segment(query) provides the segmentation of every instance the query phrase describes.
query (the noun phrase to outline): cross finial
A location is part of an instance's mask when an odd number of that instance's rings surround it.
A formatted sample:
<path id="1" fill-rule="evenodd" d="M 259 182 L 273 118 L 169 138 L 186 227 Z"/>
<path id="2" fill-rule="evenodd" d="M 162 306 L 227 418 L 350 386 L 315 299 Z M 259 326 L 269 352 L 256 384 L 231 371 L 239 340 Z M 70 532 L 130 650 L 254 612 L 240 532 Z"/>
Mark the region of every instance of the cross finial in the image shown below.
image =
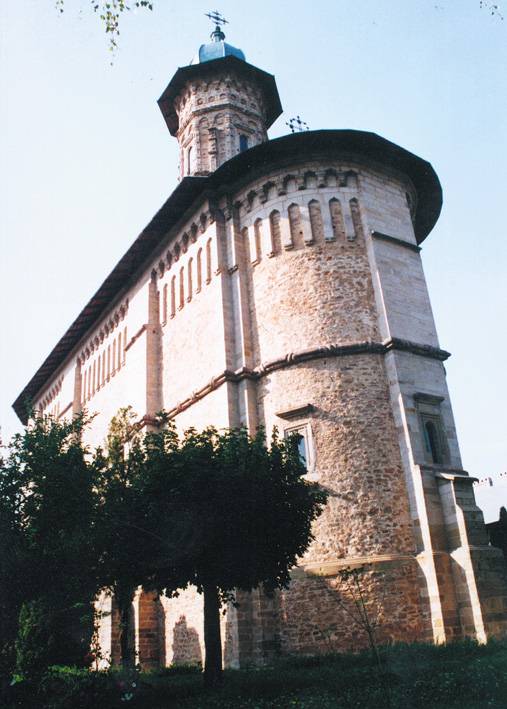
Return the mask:
<path id="1" fill-rule="evenodd" d="M 307 123 L 301 119 L 299 115 L 297 115 L 296 118 L 292 118 L 285 124 L 290 127 L 291 133 L 302 132 L 310 129 Z"/>
<path id="2" fill-rule="evenodd" d="M 215 29 L 211 35 L 211 39 L 215 41 L 225 40 L 225 35 L 221 28 L 224 24 L 228 24 L 228 22 L 222 14 L 218 10 L 214 10 L 204 14 L 215 24 Z"/>

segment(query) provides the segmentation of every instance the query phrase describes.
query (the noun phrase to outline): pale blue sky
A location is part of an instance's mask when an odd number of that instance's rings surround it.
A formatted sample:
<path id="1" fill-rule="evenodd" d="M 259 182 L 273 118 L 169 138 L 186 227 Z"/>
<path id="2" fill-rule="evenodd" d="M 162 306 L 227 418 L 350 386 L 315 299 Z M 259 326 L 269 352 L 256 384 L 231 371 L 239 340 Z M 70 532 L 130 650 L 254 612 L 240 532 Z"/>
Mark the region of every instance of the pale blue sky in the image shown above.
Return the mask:
<path id="1" fill-rule="evenodd" d="M 507 469 L 506 400 L 506 289 L 507 244 L 505 208 L 507 186 L 507 5 L 499 1 L 506 20 L 490 16 L 477 0 L 392 0 L 240 2 L 222 0 L 218 9 L 228 18 L 227 41 L 243 49 L 248 61 L 275 75 L 285 112 L 269 132 L 272 138 L 288 132 L 284 122 L 299 112 L 312 128 L 350 128 L 371 130 L 431 161 L 445 190 L 442 217 L 424 244 L 422 255 L 441 344 L 454 355 L 446 365 L 465 469 L 481 478 Z M 0 174 L 2 259 L 1 284 L 2 329 L 0 422 L 5 437 L 19 426 L 9 406 L 104 278 L 177 184 L 177 143 L 169 134 L 155 102 L 178 66 L 186 65 L 212 28 L 204 14 L 211 6 L 199 1 L 154 0 L 154 12 L 133 12 L 123 20 L 120 48 L 112 67 L 103 30 L 86 0 L 66 0 L 66 14 L 58 16 L 52 0 L 5 0 L 0 4 L 1 44 Z"/>

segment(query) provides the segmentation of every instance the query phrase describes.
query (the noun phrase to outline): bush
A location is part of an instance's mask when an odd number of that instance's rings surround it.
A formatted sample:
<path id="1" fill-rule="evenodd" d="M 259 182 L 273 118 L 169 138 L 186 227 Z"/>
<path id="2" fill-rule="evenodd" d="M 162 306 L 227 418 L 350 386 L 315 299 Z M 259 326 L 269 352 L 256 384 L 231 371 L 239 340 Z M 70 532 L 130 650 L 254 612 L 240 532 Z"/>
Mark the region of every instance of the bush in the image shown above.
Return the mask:
<path id="1" fill-rule="evenodd" d="M 6 701 L 0 703 L 3 709 L 122 709 L 252 709 L 284 709 L 291 706 L 300 709 L 404 709 L 408 707 L 414 709 L 505 709 L 507 694 L 507 643 L 491 643 L 485 645 L 466 642 L 439 647 L 421 644 L 401 645 L 382 648 L 385 671 L 380 677 L 376 663 L 370 653 L 285 658 L 271 667 L 246 670 L 226 670 L 223 685 L 211 692 L 205 689 L 201 671 L 195 666 L 178 666 L 147 673 L 116 671 L 92 672 L 74 667 L 51 667 L 35 682 L 20 681 L 12 686 Z"/>
<path id="2" fill-rule="evenodd" d="M 90 655 L 89 651 L 93 620 L 90 604 L 77 604 L 70 608 L 53 610 L 44 600 L 38 599 L 23 603 L 19 617 L 18 635 L 15 643 L 16 655 L 16 671 L 26 679 L 38 679 L 50 666 L 64 663 L 83 667 L 89 663 Z"/>
<path id="3" fill-rule="evenodd" d="M 51 661 L 54 639 L 51 632 L 48 610 L 38 601 L 24 602 L 20 611 L 18 633 L 15 645 L 16 649 L 16 669 L 19 674 L 26 679 L 39 677 Z"/>

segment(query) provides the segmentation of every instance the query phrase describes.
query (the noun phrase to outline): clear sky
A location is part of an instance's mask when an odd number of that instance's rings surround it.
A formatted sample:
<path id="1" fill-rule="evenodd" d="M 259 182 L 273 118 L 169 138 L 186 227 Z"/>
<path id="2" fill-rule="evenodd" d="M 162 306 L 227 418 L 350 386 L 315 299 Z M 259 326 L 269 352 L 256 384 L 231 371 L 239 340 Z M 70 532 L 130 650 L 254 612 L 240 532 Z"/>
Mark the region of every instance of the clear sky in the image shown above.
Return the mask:
<path id="1" fill-rule="evenodd" d="M 507 190 L 507 2 L 496 1 L 506 20 L 490 15 L 477 0 L 322 0 L 311 3 L 295 0 L 244 2 L 223 0 L 218 9 L 228 18 L 227 41 L 243 49 L 249 62 L 275 75 L 285 112 L 270 131 L 271 138 L 287 133 L 286 120 L 299 113 L 311 128 L 353 128 L 373 131 L 429 160 L 438 172 L 444 191 L 444 208 L 439 222 L 424 244 L 422 254 L 441 345 L 454 354 L 446 365 L 465 469 L 477 477 L 495 476 L 507 469 L 506 401 L 507 303 L 507 241 L 505 209 Z M 112 67 L 103 30 L 88 0 L 65 0 L 66 12 L 59 17 L 52 0 L 4 0 L 0 4 L 0 143 L 1 285 L 0 420 L 4 437 L 9 437 L 19 426 L 10 405 L 99 285 L 177 184 L 177 143 L 168 133 L 156 102 L 177 67 L 186 65 L 212 29 L 204 13 L 212 8 L 201 1 L 154 0 L 154 12 L 133 11 L 122 20 L 120 47 Z"/>

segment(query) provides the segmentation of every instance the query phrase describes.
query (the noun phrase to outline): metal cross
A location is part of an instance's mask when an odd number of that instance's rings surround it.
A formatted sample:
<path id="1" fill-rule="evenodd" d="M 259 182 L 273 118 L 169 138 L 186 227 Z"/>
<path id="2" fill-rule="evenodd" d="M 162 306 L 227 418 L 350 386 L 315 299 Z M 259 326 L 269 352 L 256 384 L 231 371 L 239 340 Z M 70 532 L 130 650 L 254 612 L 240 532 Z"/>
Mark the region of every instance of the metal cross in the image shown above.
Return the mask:
<path id="1" fill-rule="evenodd" d="M 290 129 L 292 133 L 298 132 L 302 132 L 310 129 L 307 123 L 301 119 L 299 115 L 297 115 L 296 118 L 291 118 L 286 124 Z"/>
<path id="2" fill-rule="evenodd" d="M 222 25 L 227 24 L 228 22 L 219 11 L 215 10 L 205 13 L 205 17 L 206 16 L 219 27 Z"/>

